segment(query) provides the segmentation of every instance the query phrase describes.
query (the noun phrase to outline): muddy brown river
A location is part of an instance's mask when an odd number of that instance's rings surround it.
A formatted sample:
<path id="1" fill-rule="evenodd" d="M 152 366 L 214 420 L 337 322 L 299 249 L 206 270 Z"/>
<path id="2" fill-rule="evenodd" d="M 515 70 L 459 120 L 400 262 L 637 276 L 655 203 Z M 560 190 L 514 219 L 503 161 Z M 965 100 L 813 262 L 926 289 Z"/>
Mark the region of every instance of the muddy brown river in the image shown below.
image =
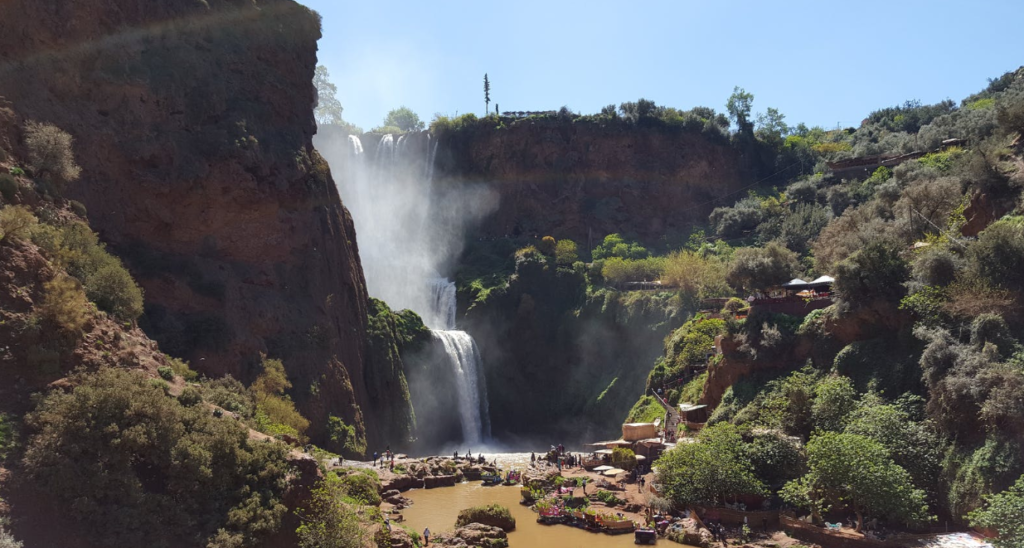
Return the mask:
<path id="1" fill-rule="evenodd" d="M 453 529 L 459 511 L 468 507 L 496 503 L 508 507 L 516 520 L 516 529 L 509 534 L 509 548 L 593 548 L 634 546 L 632 534 L 615 536 L 590 532 L 565 525 L 543 525 L 536 522 L 537 515 L 527 507 L 519 504 L 521 489 L 517 486 L 498 486 L 486 487 L 477 481 L 444 488 L 408 491 L 403 495 L 414 501 L 413 505 L 402 511 L 405 517 L 405 525 L 421 534 L 427 526 L 433 533 Z M 669 541 L 660 540 L 659 545 Z"/>
<path id="2" fill-rule="evenodd" d="M 498 503 L 507 507 L 516 519 L 516 529 L 509 534 L 509 548 L 602 548 L 634 546 L 632 534 L 612 536 L 601 533 L 595 533 L 565 525 L 543 525 L 536 522 L 537 514 L 520 504 L 520 486 L 497 486 L 485 487 L 479 480 L 444 488 L 411 490 L 403 494 L 415 503 L 402 511 L 405 518 L 404 525 L 421 534 L 427 526 L 434 533 L 453 529 L 460 510 L 474 506 Z M 529 453 L 507 453 L 494 455 L 502 469 L 524 469 L 529 464 Z M 658 545 L 682 546 L 660 538 Z"/>

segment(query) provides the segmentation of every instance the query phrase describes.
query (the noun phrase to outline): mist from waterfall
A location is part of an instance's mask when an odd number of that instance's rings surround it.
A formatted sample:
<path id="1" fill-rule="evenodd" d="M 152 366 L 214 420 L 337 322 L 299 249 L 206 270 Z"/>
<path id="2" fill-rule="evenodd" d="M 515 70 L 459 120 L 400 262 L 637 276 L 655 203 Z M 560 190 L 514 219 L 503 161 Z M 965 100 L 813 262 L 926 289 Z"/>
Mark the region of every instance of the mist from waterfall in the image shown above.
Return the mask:
<path id="1" fill-rule="evenodd" d="M 359 251 L 369 294 L 384 301 L 393 309 L 411 309 L 420 315 L 448 356 L 456 384 L 456 403 L 465 442 L 478 443 L 487 439 L 490 433 L 485 386 L 479 352 L 471 336 L 456 329 L 456 294 L 454 282 L 449 280 L 452 266 L 461 252 L 467 228 L 497 206 L 496 194 L 480 186 L 462 185 L 452 188 L 435 185 L 434 175 L 439 143 L 429 134 L 422 132 L 399 135 L 333 137 L 319 134 L 314 142 L 332 168 L 342 200 L 351 213 L 355 224 Z M 369 136 L 376 141 L 363 142 Z"/>

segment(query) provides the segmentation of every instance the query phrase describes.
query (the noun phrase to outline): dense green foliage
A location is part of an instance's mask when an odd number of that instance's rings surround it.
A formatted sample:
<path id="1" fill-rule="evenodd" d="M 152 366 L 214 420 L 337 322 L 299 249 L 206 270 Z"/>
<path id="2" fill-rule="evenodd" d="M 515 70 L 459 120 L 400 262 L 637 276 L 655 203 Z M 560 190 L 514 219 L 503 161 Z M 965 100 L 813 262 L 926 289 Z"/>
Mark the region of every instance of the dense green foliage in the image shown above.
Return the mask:
<path id="1" fill-rule="evenodd" d="M 348 485 L 334 473 L 329 473 L 319 481 L 312 491 L 310 499 L 306 509 L 300 512 L 301 524 L 297 531 L 300 548 L 362 548 L 368 537 L 368 533 L 364 527 L 364 521 L 360 516 L 360 506 L 363 502 L 350 494 Z"/>
<path id="2" fill-rule="evenodd" d="M 657 475 L 659 483 L 668 497 L 681 506 L 696 504 L 716 504 L 736 496 L 750 494 L 761 494 L 765 492 L 764 484 L 754 475 L 754 469 L 739 433 L 735 427 L 725 424 L 708 427 L 698 435 L 699 443 L 683 443 L 665 453 L 658 461 Z"/>
<path id="3" fill-rule="evenodd" d="M 55 262 L 81 283 L 89 299 L 101 309 L 123 321 L 135 321 L 143 312 L 143 293 L 118 258 L 109 253 L 93 231 L 84 223 L 70 222 L 62 225 L 41 224 L 32 231 L 32 240 Z"/>
<path id="4" fill-rule="evenodd" d="M 216 537 L 229 540 L 236 546 L 248 546 L 278 529 L 285 512 L 281 499 L 289 470 L 285 460 L 287 449 L 278 443 L 250 441 L 247 430 L 235 421 L 215 418 L 202 406 L 186 408 L 153 386 L 139 373 L 109 369 L 73 377 L 73 391 L 49 393 L 27 420 L 32 432 L 23 461 L 26 470 L 38 486 L 62 501 L 70 515 L 82 520 L 96 541 L 111 545 L 158 546 L 172 545 L 175 538 L 191 544 Z"/>
<path id="5" fill-rule="evenodd" d="M 835 507 L 850 507 L 858 516 L 857 531 L 863 526 L 863 514 L 868 512 L 904 522 L 921 522 L 929 519 L 924 492 L 915 488 L 908 473 L 901 467 L 893 462 L 886 449 L 876 441 L 861 435 L 829 432 L 821 434 L 811 439 L 806 448 L 808 473 L 801 478 L 786 484 L 781 493 L 786 502 L 811 510 L 817 517 Z"/>
<path id="6" fill-rule="evenodd" d="M 1012 487 L 1001 493 L 986 496 L 984 506 L 970 513 L 970 522 L 976 527 L 992 528 L 998 531 L 998 538 L 994 540 L 994 544 L 1000 548 L 1021 548 L 1024 544 L 1024 476 L 1020 477 Z"/>
<path id="7" fill-rule="evenodd" d="M 394 127 L 398 128 L 399 132 L 422 131 L 426 125 L 422 122 L 417 114 L 407 107 L 402 106 L 389 111 L 383 122 L 381 127 Z M 382 132 L 376 129 L 372 132 Z"/>

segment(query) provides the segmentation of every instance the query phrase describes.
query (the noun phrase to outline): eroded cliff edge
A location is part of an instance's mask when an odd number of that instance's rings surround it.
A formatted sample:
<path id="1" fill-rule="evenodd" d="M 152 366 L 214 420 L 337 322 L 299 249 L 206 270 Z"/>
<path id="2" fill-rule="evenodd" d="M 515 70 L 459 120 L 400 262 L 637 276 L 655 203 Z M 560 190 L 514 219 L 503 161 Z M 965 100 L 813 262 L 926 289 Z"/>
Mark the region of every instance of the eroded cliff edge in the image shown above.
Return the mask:
<path id="1" fill-rule="evenodd" d="M 261 351 L 284 360 L 295 387 L 292 395 L 313 425 L 311 435 L 322 439 L 329 414 L 340 417 L 364 439 L 366 432 L 361 410 L 370 402 L 364 382 L 368 301 L 352 221 L 339 198 L 328 167 L 312 146 L 316 42 L 320 36 L 318 15 L 290 0 L 119 0 L 76 2 L 13 0 L 0 4 L 0 95 L 15 103 L 24 117 L 54 123 L 76 136 L 78 159 L 86 175 L 67 194 L 87 205 L 93 226 L 127 264 L 145 290 L 147 306 L 142 324 L 167 352 L 190 360 L 195 368 L 208 375 L 231 374 L 249 382 Z"/>

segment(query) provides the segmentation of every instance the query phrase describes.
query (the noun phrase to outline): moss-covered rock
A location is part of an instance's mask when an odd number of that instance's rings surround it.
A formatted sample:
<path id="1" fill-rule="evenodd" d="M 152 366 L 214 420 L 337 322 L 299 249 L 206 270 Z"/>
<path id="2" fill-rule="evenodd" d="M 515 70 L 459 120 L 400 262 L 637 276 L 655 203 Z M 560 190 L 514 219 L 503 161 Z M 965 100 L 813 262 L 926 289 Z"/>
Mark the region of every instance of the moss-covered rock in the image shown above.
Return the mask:
<path id="1" fill-rule="evenodd" d="M 506 532 L 514 530 L 516 525 L 516 520 L 511 514 L 508 508 L 497 504 L 483 506 L 478 506 L 462 510 L 459 514 L 456 523 L 456 527 L 463 527 L 473 524 L 481 524 L 499 528 Z"/>

